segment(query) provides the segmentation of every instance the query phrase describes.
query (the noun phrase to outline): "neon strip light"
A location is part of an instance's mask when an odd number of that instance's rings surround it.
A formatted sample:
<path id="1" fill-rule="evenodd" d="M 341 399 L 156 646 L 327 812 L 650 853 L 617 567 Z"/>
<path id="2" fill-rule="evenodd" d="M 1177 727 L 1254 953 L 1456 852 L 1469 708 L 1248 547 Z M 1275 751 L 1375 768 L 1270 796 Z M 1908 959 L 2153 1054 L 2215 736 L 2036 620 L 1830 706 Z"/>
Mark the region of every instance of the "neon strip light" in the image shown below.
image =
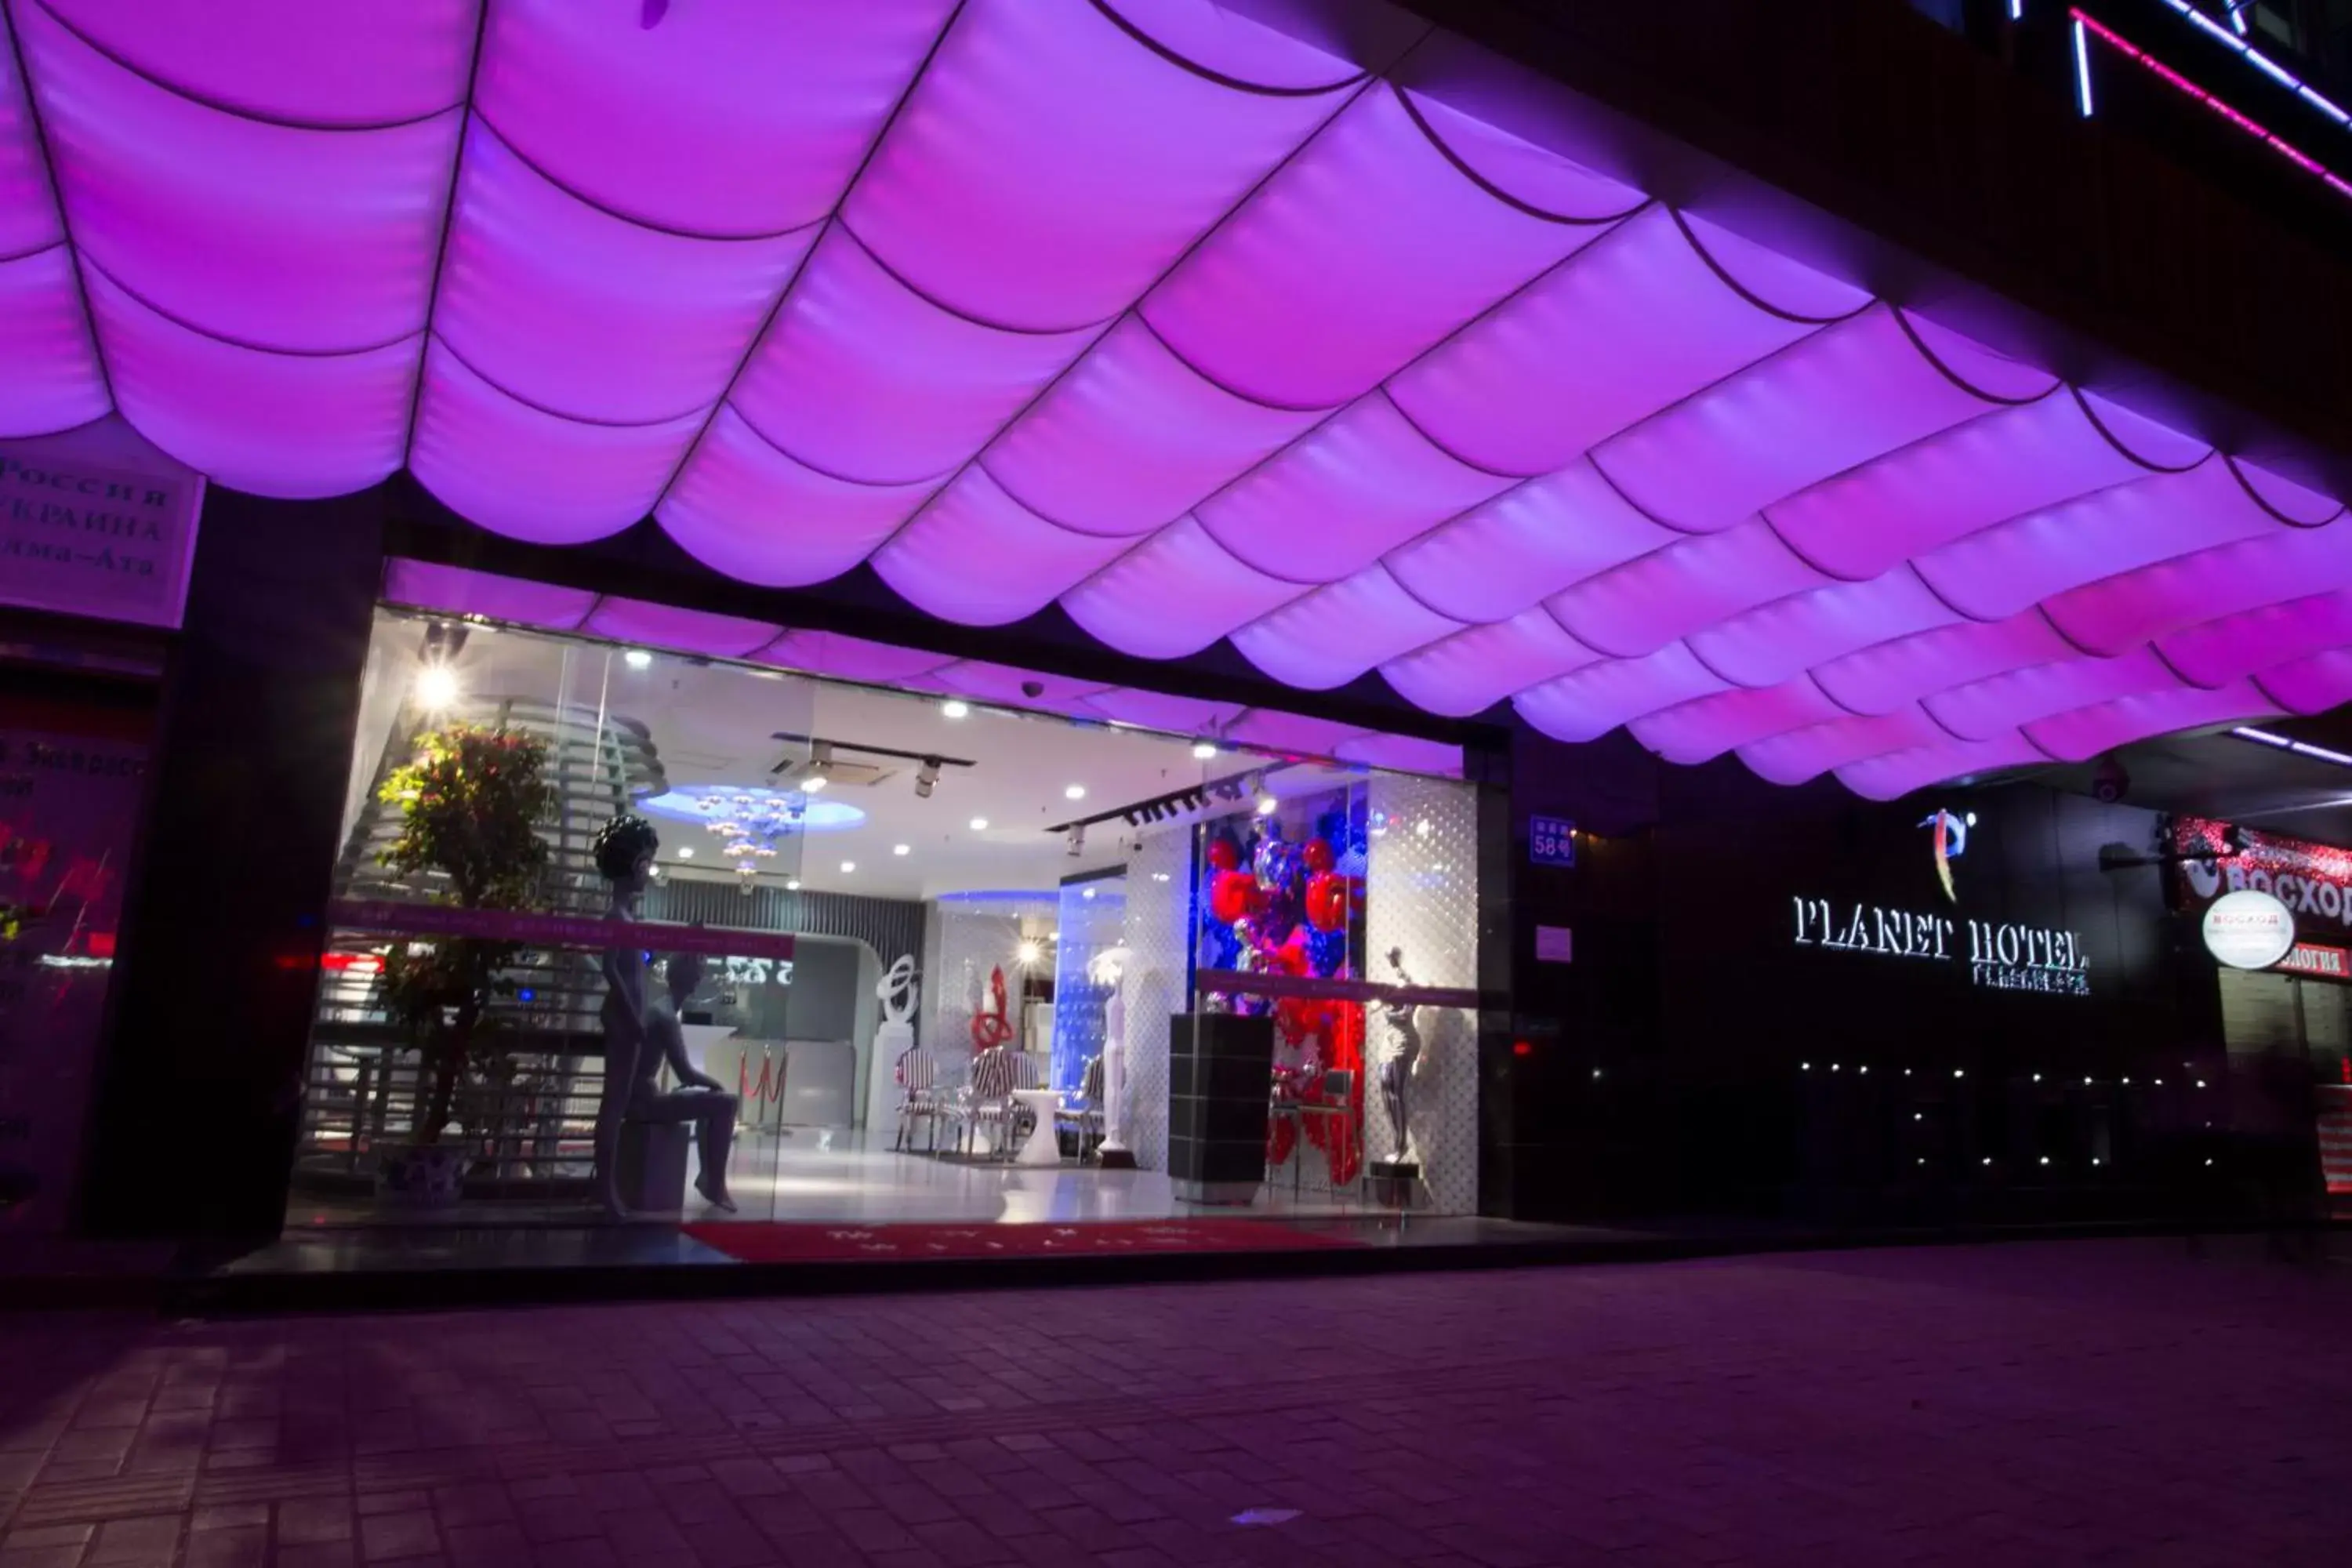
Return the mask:
<path id="1" fill-rule="evenodd" d="M 2080 10 L 2072 12 L 2077 40 L 2088 33 L 2206 107 L 2344 195 L 2352 197 L 2352 184 L 2238 110 L 2192 82 Z M 2088 104 L 2088 75 L 2078 41 L 2078 86 L 2084 103 Z M 2343 111 L 2299 86 L 2297 89 L 2339 117 Z M 2211 28 L 2210 21 L 2187 8 L 2179 0 L 2164 0 Z"/>
<path id="2" fill-rule="evenodd" d="M 2206 34 L 2242 57 L 2249 63 L 2328 115 L 2340 125 L 2352 125 L 2352 114 L 2324 97 L 2274 59 L 2243 41 L 2248 28 L 2243 15 L 2245 5 L 2233 5 L 2228 13 L 2235 32 L 2224 29 L 2185 0 L 2162 0 L 2165 4 Z"/>
<path id="3" fill-rule="evenodd" d="M 2080 11 L 2074 13 L 2072 35 L 2078 98 L 2078 109 L 2081 116 L 2087 119 L 2095 114 L 2095 107 L 2089 61 L 2089 52 L 2085 36 L 2085 19 Z"/>
<path id="4" fill-rule="evenodd" d="M 2352 767 L 2352 755 L 2305 742 L 2250 726 L 2238 726 L 2230 731 L 2233 737 L 2342 766 Z"/>

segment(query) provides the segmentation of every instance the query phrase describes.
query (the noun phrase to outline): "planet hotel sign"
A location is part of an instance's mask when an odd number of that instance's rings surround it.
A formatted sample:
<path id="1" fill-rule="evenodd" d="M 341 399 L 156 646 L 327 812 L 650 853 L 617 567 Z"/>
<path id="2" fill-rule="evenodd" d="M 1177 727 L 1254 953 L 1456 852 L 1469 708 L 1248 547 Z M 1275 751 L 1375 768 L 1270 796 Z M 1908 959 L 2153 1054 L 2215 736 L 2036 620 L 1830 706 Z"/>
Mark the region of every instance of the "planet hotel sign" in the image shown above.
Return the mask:
<path id="1" fill-rule="evenodd" d="M 1992 989 L 2080 996 L 2089 994 L 2089 963 L 2075 932 L 2013 922 L 1994 922 L 1858 903 L 1837 905 L 1827 899 L 1795 898 L 1795 945 L 1966 967 L 1972 984 Z"/>
<path id="2" fill-rule="evenodd" d="M 2088 996 L 2090 963 L 2076 932 L 2020 922 L 2000 922 L 1902 908 L 1800 896 L 1792 899 L 1794 945 L 1965 969 L 1971 984 L 1990 989 L 2068 996 Z M 1919 825 L 1931 829 L 1932 863 L 1948 901 L 1958 901 L 1953 862 L 1965 853 L 1968 831 L 1976 819 L 1939 810 Z"/>

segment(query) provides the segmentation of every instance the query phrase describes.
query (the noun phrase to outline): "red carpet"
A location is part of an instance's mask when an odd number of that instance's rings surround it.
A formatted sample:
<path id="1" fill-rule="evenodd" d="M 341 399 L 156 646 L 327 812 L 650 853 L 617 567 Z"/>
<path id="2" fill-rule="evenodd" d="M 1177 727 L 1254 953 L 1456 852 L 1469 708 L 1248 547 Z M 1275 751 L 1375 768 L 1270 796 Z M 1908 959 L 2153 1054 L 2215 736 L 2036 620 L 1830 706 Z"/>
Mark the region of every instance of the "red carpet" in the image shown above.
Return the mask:
<path id="1" fill-rule="evenodd" d="M 694 1238 L 743 1262 L 882 1261 L 1311 1249 L 1360 1245 L 1347 1236 L 1307 1231 L 1268 1221 L 1233 1219 L 1173 1219 L 1069 1224 L 879 1225 L 866 1226 L 808 1224 L 697 1223 L 682 1227 Z"/>

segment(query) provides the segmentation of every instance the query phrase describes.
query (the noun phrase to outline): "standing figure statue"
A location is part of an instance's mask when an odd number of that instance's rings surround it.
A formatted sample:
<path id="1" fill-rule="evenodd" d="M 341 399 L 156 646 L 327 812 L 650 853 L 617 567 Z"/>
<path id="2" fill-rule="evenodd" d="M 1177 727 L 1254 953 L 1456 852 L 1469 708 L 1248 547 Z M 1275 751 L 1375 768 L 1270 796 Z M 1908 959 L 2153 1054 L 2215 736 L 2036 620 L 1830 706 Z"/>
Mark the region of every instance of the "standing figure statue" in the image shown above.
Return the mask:
<path id="1" fill-rule="evenodd" d="M 1402 1163 L 1408 1159 L 1409 1115 L 1407 1093 L 1413 1068 L 1423 1048 L 1418 1019 L 1419 1005 L 1394 1000 L 1381 1005 L 1385 1022 L 1397 1037 L 1397 1048 L 1381 1068 L 1380 1087 L 1384 1108 L 1392 1133 L 1394 1160 Z M 1402 985 L 1414 984 L 1403 963 L 1401 948 L 1392 947 L 1385 956 Z"/>
<path id="2" fill-rule="evenodd" d="M 1128 1142 L 1129 1131 L 1126 1004 L 1123 981 L 1130 952 L 1126 947 L 1112 947 L 1094 957 L 1087 969 L 1093 983 L 1109 988 L 1105 1000 L 1105 1029 L 1101 1059 L 1103 1067 L 1102 1138 L 1096 1153 L 1100 1169 L 1134 1169 L 1136 1160 Z"/>
<path id="3" fill-rule="evenodd" d="M 739 1103 L 718 1081 L 693 1066 L 685 1050 L 679 1013 L 702 977 L 702 960 L 691 954 L 672 955 L 666 969 L 669 1000 L 663 1006 L 647 1003 L 645 953 L 631 946 L 607 949 L 599 963 L 607 988 L 600 1014 L 605 1047 L 604 1072 L 593 1141 L 597 1196 L 610 1217 L 627 1217 L 620 1189 L 620 1146 L 626 1123 L 696 1123 L 700 1161 L 695 1186 L 712 1205 L 731 1212 L 735 1207 L 725 1184 Z M 625 814 L 608 822 L 593 840 L 594 863 L 612 887 L 607 919 L 634 921 L 660 842 L 655 828 L 645 818 Z M 667 1061 L 686 1089 L 666 1092 L 658 1086 L 659 1068 Z"/>

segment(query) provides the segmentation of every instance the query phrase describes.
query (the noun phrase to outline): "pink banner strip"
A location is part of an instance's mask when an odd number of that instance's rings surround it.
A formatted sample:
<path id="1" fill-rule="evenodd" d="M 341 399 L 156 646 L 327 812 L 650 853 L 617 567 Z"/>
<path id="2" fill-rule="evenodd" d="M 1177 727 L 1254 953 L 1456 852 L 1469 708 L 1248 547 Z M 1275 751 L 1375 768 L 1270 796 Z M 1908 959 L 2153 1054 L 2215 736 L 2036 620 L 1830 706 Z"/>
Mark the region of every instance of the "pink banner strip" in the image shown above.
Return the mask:
<path id="1" fill-rule="evenodd" d="M 591 917 L 513 911 L 464 910 L 448 906 L 382 900 L 334 900 L 327 912 L 330 923 L 340 928 L 415 937 L 464 937 L 520 943 L 530 947 L 598 950 L 633 947 L 650 952 L 789 959 L 794 955 L 793 934 L 655 922 L 621 921 Z"/>

